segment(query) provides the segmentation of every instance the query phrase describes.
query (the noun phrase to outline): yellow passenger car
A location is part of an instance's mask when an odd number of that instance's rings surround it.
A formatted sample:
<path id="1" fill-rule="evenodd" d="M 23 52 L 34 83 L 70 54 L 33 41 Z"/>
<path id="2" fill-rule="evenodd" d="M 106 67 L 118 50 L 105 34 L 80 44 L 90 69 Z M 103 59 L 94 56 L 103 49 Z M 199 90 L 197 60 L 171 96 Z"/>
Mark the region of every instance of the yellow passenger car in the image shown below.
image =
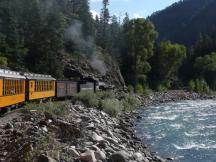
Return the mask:
<path id="1" fill-rule="evenodd" d="M 54 78 L 49 75 L 34 74 L 28 73 L 24 73 L 24 75 L 26 78 L 26 100 L 30 100 L 41 99 L 50 98 L 55 96 L 55 78 Z"/>
<path id="2" fill-rule="evenodd" d="M 24 102 L 25 100 L 25 77 L 19 74 L 21 73 L 17 72 L 16 72 L 8 70 L 0 69 L 0 108 L 8 107 L 12 105 L 16 105 Z"/>

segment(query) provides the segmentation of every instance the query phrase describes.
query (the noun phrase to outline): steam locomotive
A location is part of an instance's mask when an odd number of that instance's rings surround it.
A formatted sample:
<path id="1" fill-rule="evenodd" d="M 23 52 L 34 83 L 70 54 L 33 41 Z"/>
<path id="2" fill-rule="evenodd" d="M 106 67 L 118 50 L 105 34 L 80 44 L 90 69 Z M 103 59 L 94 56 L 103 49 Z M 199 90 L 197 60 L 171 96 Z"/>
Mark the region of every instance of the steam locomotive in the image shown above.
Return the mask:
<path id="1" fill-rule="evenodd" d="M 0 110 L 4 108 L 7 108 L 13 106 L 18 106 L 23 104 L 27 101 L 47 99 L 56 97 L 57 98 L 73 97 L 75 94 L 81 91 L 89 90 L 95 92 L 96 90 L 96 86 L 97 82 L 92 80 L 93 81 L 81 80 L 77 81 L 61 80 L 57 80 L 50 75 L 46 75 L 29 73 L 23 73 L 9 70 L 1 69 L 0 70 Z"/>

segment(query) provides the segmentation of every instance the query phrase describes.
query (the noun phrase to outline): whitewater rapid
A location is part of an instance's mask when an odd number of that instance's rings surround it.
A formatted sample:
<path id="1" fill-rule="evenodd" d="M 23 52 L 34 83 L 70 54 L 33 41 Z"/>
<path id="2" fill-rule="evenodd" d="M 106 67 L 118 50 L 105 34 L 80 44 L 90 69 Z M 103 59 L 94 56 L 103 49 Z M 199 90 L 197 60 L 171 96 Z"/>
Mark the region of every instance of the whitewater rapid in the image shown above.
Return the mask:
<path id="1" fill-rule="evenodd" d="M 161 155 L 165 157 L 172 157 L 175 161 L 180 162 L 216 162 L 216 101 L 212 100 L 197 100 L 195 101 L 183 101 L 179 102 L 162 104 L 158 106 L 154 106 L 146 108 L 140 110 L 140 115 L 142 119 L 137 120 L 135 129 L 138 137 L 140 137 L 145 143 L 149 145 L 150 149 L 157 152 Z"/>

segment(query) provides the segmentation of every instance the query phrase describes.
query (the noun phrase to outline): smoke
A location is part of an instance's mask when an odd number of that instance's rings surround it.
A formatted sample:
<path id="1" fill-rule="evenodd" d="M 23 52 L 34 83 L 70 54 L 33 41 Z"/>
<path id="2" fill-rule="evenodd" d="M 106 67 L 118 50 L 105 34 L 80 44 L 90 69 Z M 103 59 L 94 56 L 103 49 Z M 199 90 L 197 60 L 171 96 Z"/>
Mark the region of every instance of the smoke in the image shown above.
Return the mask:
<path id="1" fill-rule="evenodd" d="M 83 26 L 82 22 L 78 21 L 79 20 L 74 20 L 71 26 L 66 30 L 65 35 L 65 39 L 71 41 L 75 44 L 76 48 L 86 54 L 91 55 L 93 54 L 95 46 L 94 41 L 94 39 L 90 36 L 89 36 L 85 38 L 84 37 L 82 31 L 82 24 Z"/>
<path id="2" fill-rule="evenodd" d="M 107 68 L 103 60 L 99 59 L 98 56 L 99 53 L 96 50 L 96 46 L 94 42 L 94 40 L 92 36 L 88 36 L 84 38 L 82 30 L 83 23 L 78 20 L 74 20 L 70 27 L 66 30 L 65 35 L 66 42 L 67 41 L 72 41 L 75 45 L 76 49 L 90 57 L 90 63 L 92 67 L 100 73 L 100 74 L 105 75 L 107 71 Z"/>
<path id="3" fill-rule="evenodd" d="M 93 68 L 99 72 L 101 73 L 99 74 L 105 75 L 108 69 L 107 68 L 104 62 L 97 57 L 97 55 L 93 55 L 91 58 L 91 62 L 90 63 Z"/>

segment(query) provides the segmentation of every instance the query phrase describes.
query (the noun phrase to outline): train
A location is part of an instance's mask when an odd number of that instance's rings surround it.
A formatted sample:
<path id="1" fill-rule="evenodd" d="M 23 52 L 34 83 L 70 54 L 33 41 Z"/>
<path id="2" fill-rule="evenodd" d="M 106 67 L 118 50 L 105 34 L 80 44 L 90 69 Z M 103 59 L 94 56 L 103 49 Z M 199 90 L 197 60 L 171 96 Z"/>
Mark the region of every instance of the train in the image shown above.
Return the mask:
<path id="1" fill-rule="evenodd" d="M 17 107 L 22 105 L 26 102 L 35 100 L 39 101 L 47 99 L 58 98 L 58 99 L 62 98 L 71 97 L 78 93 L 82 91 L 86 91 L 86 90 L 94 92 L 96 91 L 97 82 L 94 80 L 89 80 L 81 79 L 77 81 L 65 80 L 58 80 L 50 75 L 39 74 L 18 72 L 4 69 L 0 69 L 0 110 L 5 109 L 12 107 Z"/>

